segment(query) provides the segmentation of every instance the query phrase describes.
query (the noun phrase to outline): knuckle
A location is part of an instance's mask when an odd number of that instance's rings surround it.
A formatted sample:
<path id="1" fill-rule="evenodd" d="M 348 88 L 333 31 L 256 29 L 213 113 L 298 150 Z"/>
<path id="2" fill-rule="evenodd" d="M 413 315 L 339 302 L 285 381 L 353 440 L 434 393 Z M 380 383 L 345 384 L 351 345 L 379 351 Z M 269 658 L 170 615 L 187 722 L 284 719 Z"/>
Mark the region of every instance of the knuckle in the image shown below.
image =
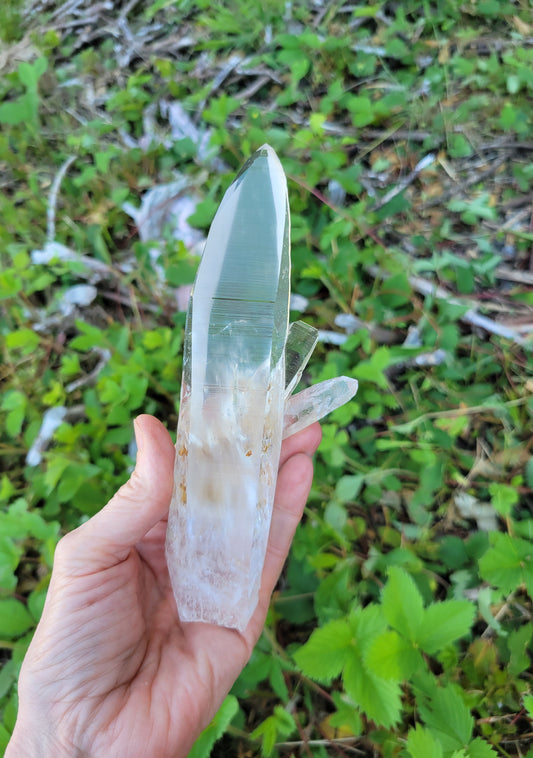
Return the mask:
<path id="1" fill-rule="evenodd" d="M 78 540 L 77 539 L 76 529 L 64 535 L 57 544 L 54 555 L 54 564 L 62 564 L 68 561 L 71 556 L 75 553 Z"/>

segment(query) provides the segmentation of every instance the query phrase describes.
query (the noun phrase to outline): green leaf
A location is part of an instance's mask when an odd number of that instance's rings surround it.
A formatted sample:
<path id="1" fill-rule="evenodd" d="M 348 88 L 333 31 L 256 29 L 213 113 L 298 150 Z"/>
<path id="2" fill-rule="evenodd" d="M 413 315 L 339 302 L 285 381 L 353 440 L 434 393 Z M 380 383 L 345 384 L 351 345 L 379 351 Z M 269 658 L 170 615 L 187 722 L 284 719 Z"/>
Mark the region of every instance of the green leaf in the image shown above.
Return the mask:
<path id="1" fill-rule="evenodd" d="M 27 604 L 27 609 L 31 614 L 36 623 L 39 621 L 43 611 L 47 593 L 47 590 L 43 588 L 32 591 L 28 597 Z"/>
<path id="2" fill-rule="evenodd" d="M 524 707 L 525 707 L 528 714 L 529 718 L 533 720 L 533 695 L 524 695 L 523 699 Z"/>
<path id="3" fill-rule="evenodd" d="M 334 620 L 315 630 L 309 639 L 294 655 L 294 659 L 304 674 L 314 679 L 324 682 L 328 682 L 339 675 L 345 662 L 348 650 L 352 642 L 352 632 L 347 620 Z"/>
<path id="4" fill-rule="evenodd" d="M 16 491 L 7 474 L 4 473 L 0 481 L 0 501 L 8 501 L 11 497 Z"/>
<path id="5" fill-rule="evenodd" d="M 346 475 L 339 478 L 335 488 L 335 493 L 339 500 L 344 503 L 354 501 L 361 489 L 364 482 L 364 477 L 361 475 Z"/>
<path id="6" fill-rule="evenodd" d="M 424 616 L 424 611 L 422 597 L 411 576 L 399 567 L 390 567 L 388 575 L 388 581 L 382 593 L 382 605 L 385 616 L 390 626 L 409 640 L 414 641 L 418 638 L 418 631 Z"/>
<path id="7" fill-rule="evenodd" d="M 347 696 L 338 692 L 333 692 L 332 695 L 337 710 L 328 718 L 328 722 L 331 727 L 342 730 L 349 730 L 353 735 L 357 735 L 361 734 L 363 727 L 361 718 L 355 705 L 350 701 L 346 702 Z"/>
<path id="8" fill-rule="evenodd" d="M 12 658 L 11 660 L 5 661 L 0 669 L 0 698 L 3 698 L 9 691 L 13 683 L 16 682 L 18 670 L 18 665 Z"/>
<path id="9" fill-rule="evenodd" d="M 15 571 L 18 565 L 22 552 L 13 542 L 13 540 L 3 534 L 2 524 L 0 520 L 0 588 L 7 590 L 14 590 L 17 585 L 17 579 L 15 575 Z"/>
<path id="10" fill-rule="evenodd" d="M 387 368 L 391 362 L 391 352 L 389 348 L 383 346 L 376 349 L 368 360 L 357 363 L 356 378 L 360 381 L 373 382 L 383 389 L 388 389 L 388 383 L 384 373 L 385 368 Z"/>
<path id="11" fill-rule="evenodd" d="M 528 487 L 533 487 L 533 455 L 528 460 L 525 467 L 525 476 Z"/>
<path id="12" fill-rule="evenodd" d="M 0 754 L 4 753 L 11 738 L 11 735 L 1 723 L 0 725 Z"/>
<path id="13" fill-rule="evenodd" d="M 268 678 L 274 692 L 282 702 L 287 702 L 290 696 L 288 690 L 283 674 L 283 670 L 279 659 L 275 658 L 270 659 L 271 664 Z"/>
<path id="14" fill-rule="evenodd" d="M 407 749 L 411 758 L 443 758 L 443 752 L 442 747 L 430 731 L 418 724 L 415 729 L 410 730 L 407 737 Z"/>
<path id="15" fill-rule="evenodd" d="M 494 482 L 489 485 L 489 491 L 491 498 L 491 502 L 494 508 L 500 515 L 505 516 L 510 515 L 513 506 L 517 504 L 519 499 L 519 495 L 516 488 L 508 485 L 497 482 Z"/>
<path id="16" fill-rule="evenodd" d="M 497 215 L 490 196 L 489 192 L 484 192 L 468 200 L 464 200 L 459 198 L 455 198 L 449 201 L 446 207 L 452 211 L 461 213 L 461 219 L 464 223 L 474 225 L 479 222 L 479 219 L 495 220 Z"/>
<path id="17" fill-rule="evenodd" d="M 103 332 L 98 328 L 81 321 L 76 321 L 76 326 L 81 334 L 70 341 L 70 347 L 77 350 L 87 351 L 94 347 L 100 347 L 107 343 Z"/>
<path id="18" fill-rule="evenodd" d="M 508 670 L 511 675 L 516 677 L 529 668 L 530 662 L 528 651 L 532 636 L 533 628 L 531 623 L 528 623 L 509 633 L 506 642 L 510 655 L 510 660 L 508 666 Z"/>
<path id="19" fill-rule="evenodd" d="M 386 631 L 387 625 L 383 610 L 381 606 L 375 604 L 371 604 L 363 608 L 358 608 L 350 614 L 349 620 L 356 643 L 357 649 L 362 657 L 366 656 L 369 648 L 373 640 L 379 635 Z"/>
<path id="20" fill-rule="evenodd" d="M 218 207 L 218 205 L 213 199 L 209 197 L 198 203 L 194 212 L 188 217 L 187 221 L 190 225 L 201 228 L 208 228 Z"/>
<path id="21" fill-rule="evenodd" d="M 496 631 L 498 635 L 505 637 L 507 633 L 502 625 L 493 614 L 491 608 L 493 601 L 494 590 L 490 587 L 486 586 L 481 588 L 478 593 L 478 599 L 477 597 L 479 611 L 484 620 L 488 623 L 490 627 Z"/>
<path id="22" fill-rule="evenodd" d="M 362 96 L 350 95 L 346 102 L 347 109 L 353 113 L 352 118 L 354 126 L 359 127 L 365 126 L 373 122 L 376 117 L 376 112 L 372 102 L 368 97 Z"/>
<path id="23" fill-rule="evenodd" d="M 521 84 L 520 79 L 516 74 L 512 74 L 507 77 L 506 82 L 507 90 L 511 95 L 517 94 L 520 89 Z"/>
<path id="24" fill-rule="evenodd" d="M 215 743 L 224 733 L 235 715 L 239 709 L 238 699 L 232 695 L 228 695 L 223 702 L 217 714 L 211 723 L 200 735 L 197 739 L 188 755 L 188 758 L 208 758 Z"/>
<path id="25" fill-rule="evenodd" d="M 21 82 L 30 90 L 36 90 L 39 79 L 46 71 L 48 67 L 48 60 L 42 56 L 31 63 L 24 61 L 19 64 L 18 71 L 18 75 Z"/>
<path id="26" fill-rule="evenodd" d="M 101 470 L 97 465 L 87 463 L 85 464 L 72 464 L 67 467 L 62 476 L 57 488 L 58 498 L 60 502 L 67 502 L 85 485 L 91 477 L 101 475 Z"/>
<path id="27" fill-rule="evenodd" d="M 24 409 L 27 403 L 27 399 L 25 395 L 21 392 L 17 390 L 11 390 L 4 395 L 1 405 L 2 410 L 16 410 L 21 408 Z"/>
<path id="28" fill-rule="evenodd" d="M 0 104 L 0 123 L 11 125 L 15 125 L 32 121 L 32 111 L 30 102 L 26 94 L 11 102 L 4 103 Z"/>
<path id="29" fill-rule="evenodd" d="M 6 337 L 6 346 L 10 349 L 20 349 L 24 355 L 30 354 L 38 345 L 40 341 L 39 336 L 31 329 L 27 328 L 23 328 L 10 333 Z"/>
<path id="30" fill-rule="evenodd" d="M 346 691 L 354 701 L 366 714 L 369 719 L 384 727 L 392 727 L 400 720 L 401 708 L 401 691 L 398 683 L 383 679 L 370 672 L 363 666 L 360 656 L 356 650 L 349 655 L 343 674 L 343 680 Z"/>
<path id="31" fill-rule="evenodd" d="M 20 602 L 13 598 L 0 599 L 0 637 L 5 637 L 9 639 L 13 639 L 20 636 L 30 629 L 34 625 L 34 621 L 25 606 Z"/>
<path id="32" fill-rule="evenodd" d="M 419 712 L 422 719 L 438 741 L 442 744 L 445 753 L 466 747 L 470 742 L 472 735 L 474 720 L 469 710 L 455 686 L 451 685 L 445 688 L 435 690 L 429 703 L 423 702 L 419 704 Z"/>
<path id="33" fill-rule="evenodd" d="M 526 585 L 529 594 L 533 599 L 533 544 L 526 540 L 513 537 L 507 534 L 497 533 L 492 533 L 490 539 L 492 546 L 479 561 L 479 566 L 481 577 L 507 595 L 522 584 Z"/>
<path id="34" fill-rule="evenodd" d="M 278 705 L 274 709 L 274 713 L 266 719 L 250 735 L 253 740 L 262 737 L 261 751 L 263 756 L 267 757 L 271 755 L 274 749 L 275 744 L 279 737 L 284 738 L 290 735 L 296 728 L 296 724 L 293 717 L 282 707 Z"/>
<path id="35" fill-rule="evenodd" d="M 475 610 L 473 604 L 467 601 L 455 600 L 450 600 L 432 604 L 425 610 L 423 621 L 420 627 L 417 638 L 418 643 L 423 650 L 431 656 L 457 639 L 464 636 L 470 631 L 474 618 Z"/>
<path id="36" fill-rule="evenodd" d="M 401 637 L 394 631 L 387 631 L 373 639 L 368 648 L 364 661 L 369 671 L 384 679 L 396 681 L 408 680 L 422 663 L 422 658 L 411 642 Z"/>
<path id="37" fill-rule="evenodd" d="M 468 758 L 496 758 L 497 754 L 495 750 L 484 740 L 478 737 L 471 742 L 467 751 Z"/>

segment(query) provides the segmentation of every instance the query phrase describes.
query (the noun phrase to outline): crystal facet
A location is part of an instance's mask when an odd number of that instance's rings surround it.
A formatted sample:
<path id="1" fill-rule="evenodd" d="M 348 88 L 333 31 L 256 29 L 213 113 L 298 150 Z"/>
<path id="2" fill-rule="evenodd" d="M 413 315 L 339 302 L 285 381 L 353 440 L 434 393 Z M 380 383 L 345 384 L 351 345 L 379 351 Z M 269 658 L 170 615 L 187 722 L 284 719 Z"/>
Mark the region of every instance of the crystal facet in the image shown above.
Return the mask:
<path id="1" fill-rule="evenodd" d="M 256 607 L 272 511 L 282 436 L 290 435 L 344 403 L 354 395 L 358 384 L 352 379 L 330 380 L 287 400 L 300 378 L 318 337 L 315 329 L 298 321 L 288 330 L 290 272 L 288 196 L 284 172 L 274 151 L 266 144 L 250 158 L 226 193 L 212 224 L 189 303 L 185 337 L 181 400 L 176 447 L 174 490 L 169 515 L 166 548 L 169 573 L 181 621 L 202 621 L 244 630 Z"/>
<path id="2" fill-rule="evenodd" d="M 285 351 L 285 369 L 286 375 L 285 398 L 290 396 L 300 380 L 304 369 L 317 343 L 319 334 L 315 328 L 303 322 L 299 321 L 290 325 L 287 337 Z"/>

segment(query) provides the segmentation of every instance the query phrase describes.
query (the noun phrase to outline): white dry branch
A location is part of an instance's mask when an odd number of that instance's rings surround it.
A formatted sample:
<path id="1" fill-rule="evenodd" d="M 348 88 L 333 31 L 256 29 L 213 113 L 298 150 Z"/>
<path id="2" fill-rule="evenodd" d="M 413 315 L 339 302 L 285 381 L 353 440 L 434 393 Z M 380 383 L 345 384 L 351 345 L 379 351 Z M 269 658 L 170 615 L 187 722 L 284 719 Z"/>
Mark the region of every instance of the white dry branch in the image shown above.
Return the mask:
<path id="1" fill-rule="evenodd" d="M 397 185 L 392 188 L 382 197 L 376 203 L 372 209 L 374 212 L 381 208 L 406 189 L 417 177 L 421 172 L 430 166 L 435 162 L 435 154 L 429 153 L 420 160 L 409 174 L 399 181 Z"/>
<path id="2" fill-rule="evenodd" d="M 89 384 L 97 378 L 101 371 L 111 358 L 111 351 L 105 348 L 93 347 L 90 352 L 97 355 L 101 358 L 98 363 L 92 371 L 84 376 L 68 384 L 64 389 L 69 393 L 73 392 L 73 391 Z"/>
<path id="3" fill-rule="evenodd" d="M 58 406 L 47 409 L 44 414 L 40 429 L 26 456 L 26 465 L 34 467 L 40 464 L 43 454 L 47 448 L 57 428 L 65 421 L 69 421 L 83 416 L 86 408 L 82 405 L 76 405 L 69 408 L 62 406 Z"/>
<path id="4" fill-rule="evenodd" d="M 481 314 L 477 309 L 472 301 L 461 300 L 455 297 L 445 288 L 421 277 L 410 275 L 408 279 L 411 286 L 418 293 L 441 300 L 460 307 L 470 306 L 466 312 L 460 317 L 462 321 L 496 335 L 513 341 L 523 347 L 531 349 L 533 346 L 532 335 L 528 335 L 530 339 L 524 337 L 519 330 L 511 328 L 499 323 L 492 319 Z M 373 277 L 387 279 L 393 275 L 374 265 L 366 269 Z"/>
<path id="5" fill-rule="evenodd" d="M 55 225 L 56 209 L 59 190 L 64 177 L 69 168 L 75 160 L 75 156 L 69 156 L 63 163 L 55 177 L 51 187 L 47 210 L 47 234 L 46 238 L 48 243 L 51 243 L 55 241 Z"/>

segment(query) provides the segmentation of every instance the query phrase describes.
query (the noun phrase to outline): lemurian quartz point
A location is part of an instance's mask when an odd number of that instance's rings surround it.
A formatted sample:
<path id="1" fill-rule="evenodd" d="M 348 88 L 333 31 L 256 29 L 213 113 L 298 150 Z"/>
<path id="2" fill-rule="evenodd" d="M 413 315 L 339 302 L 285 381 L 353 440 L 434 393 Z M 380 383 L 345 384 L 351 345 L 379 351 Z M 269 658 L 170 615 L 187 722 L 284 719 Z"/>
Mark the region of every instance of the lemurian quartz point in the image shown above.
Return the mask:
<path id="1" fill-rule="evenodd" d="M 290 225 L 287 186 L 283 169 L 273 149 L 264 144 L 244 166 L 225 195 L 213 221 L 196 278 L 187 314 L 173 494 L 169 515 L 166 545 L 168 569 L 181 620 L 207 622 L 244 631 L 257 604 L 272 511 L 282 437 L 301 429 L 352 398 L 358 388 L 356 380 L 344 377 L 323 383 L 290 398 L 317 340 L 316 329 L 300 322 L 288 326 L 290 283 Z"/>

